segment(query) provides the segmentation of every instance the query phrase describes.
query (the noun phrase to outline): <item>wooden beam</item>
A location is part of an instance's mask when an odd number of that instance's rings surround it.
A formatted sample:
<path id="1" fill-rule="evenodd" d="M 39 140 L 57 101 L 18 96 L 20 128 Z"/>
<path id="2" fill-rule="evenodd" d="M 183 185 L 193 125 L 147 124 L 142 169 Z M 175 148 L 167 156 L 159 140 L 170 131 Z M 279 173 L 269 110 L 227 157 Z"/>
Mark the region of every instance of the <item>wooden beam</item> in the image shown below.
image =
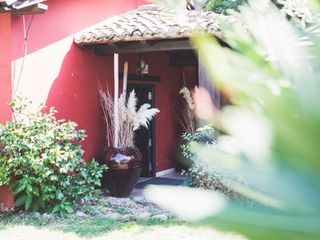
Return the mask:
<path id="1" fill-rule="evenodd" d="M 12 4 L 12 8 L 15 9 L 21 9 L 33 6 L 39 3 L 41 3 L 47 0 L 25 0 L 23 1 L 19 1 L 15 3 Z"/>
<path id="2" fill-rule="evenodd" d="M 13 9 L 12 14 L 17 15 L 26 15 L 37 14 L 41 14 L 45 13 L 48 9 L 48 5 L 40 3 L 33 5 L 28 7 L 19 9 L 18 10 L 14 10 Z"/>
<path id="3" fill-rule="evenodd" d="M 182 67 L 193 66 L 197 66 L 198 62 L 196 58 L 194 58 L 188 57 L 190 58 L 185 57 L 183 58 L 170 58 L 170 66 L 173 67 Z"/>
<path id="4" fill-rule="evenodd" d="M 127 78 L 129 82 L 130 81 L 137 81 L 154 82 L 159 82 L 161 81 L 161 77 L 159 76 L 157 76 L 145 74 L 141 76 L 141 75 L 129 73 Z M 122 79 L 123 77 L 123 73 L 119 73 L 119 78 Z"/>
<path id="5" fill-rule="evenodd" d="M 37 14 L 41 14 L 45 13 L 48 9 L 48 5 L 40 3 L 24 8 L 18 9 L 11 9 L 11 8 L 7 10 L 3 9 L 0 8 L 0 14 L 3 13 L 10 13 L 13 15 L 28 15 Z"/>
<path id="6" fill-rule="evenodd" d="M 10 5 L 18 1 L 19 0 L 0 0 L 0 3 L 4 3 L 9 6 Z"/>
<path id="7" fill-rule="evenodd" d="M 117 44 L 116 43 L 114 47 L 109 44 L 97 44 L 94 48 L 95 54 L 100 55 L 109 55 L 115 53 L 115 52 L 120 53 L 133 53 L 152 52 L 163 51 L 184 50 L 188 50 L 192 49 L 188 39 L 163 39 L 165 40 L 148 41 L 148 45 L 144 42 L 139 41 L 129 42 L 122 42 Z"/>
<path id="8" fill-rule="evenodd" d="M 178 51 L 171 51 L 167 53 L 169 57 L 170 65 L 172 67 L 181 67 L 192 66 L 196 66 L 198 65 L 198 61 L 194 51 L 192 50 L 180 50 Z"/>

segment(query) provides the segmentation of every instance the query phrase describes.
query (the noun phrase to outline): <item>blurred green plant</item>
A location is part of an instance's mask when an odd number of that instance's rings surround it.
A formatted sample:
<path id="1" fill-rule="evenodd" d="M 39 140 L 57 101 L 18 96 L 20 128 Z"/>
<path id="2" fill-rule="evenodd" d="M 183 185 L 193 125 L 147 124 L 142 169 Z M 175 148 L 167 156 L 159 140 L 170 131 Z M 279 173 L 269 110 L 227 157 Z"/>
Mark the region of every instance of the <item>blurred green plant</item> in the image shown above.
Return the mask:
<path id="1" fill-rule="evenodd" d="M 281 13 L 288 19 L 301 28 L 305 28 L 310 26 L 319 20 L 319 16 L 313 13 L 310 6 L 315 1 L 301 0 L 271 0 L 279 8 Z M 209 0 L 205 6 L 205 11 L 212 11 L 217 13 L 228 14 L 233 13 L 229 10 L 239 11 L 240 6 L 248 2 L 248 0 Z"/>
<path id="2" fill-rule="evenodd" d="M 315 19 L 317 16 L 313 14 L 311 10 L 308 5 L 310 1 L 306 0 L 273 0 L 274 3 L 280 8 L 282 13 L 289 19 L 299 26 L 304 28 L 311 25 L 312 24 L 316 21 Z"/>
<path id="3" fill-rule="evenodd" d="M 188 163 L 189 167 L 187 170 L 182 170 L 182 174 L 188 177 L 184 185 L 191 187 L 200 188 L 210 190 L 217 191 L 221 193 L 225 196 L 234 200 L 239 201 L 243 204 L 248 204 L 248 200 L 241 195 L 237 192 L 232 189 L 228 189 L 228 181 L 242 181 L 244 184 L 244 179 L 239 179 L 241 177 L 229 174 L 225 171 L 220 169 L 205 161 L 199 161 L 197 153 L 193 151 L 193 144 L 201 144 L 209 150 L 214 147 L 218 151 L 220 151 L 218 144 L 216 142 L 216 135 L 215 131 L 213 127 L 209 125 L 204 125 L 206 126 L 200 127 L 193 132 L 183 134 L 182 137 L 185 143 L 181 144 L 181 152 L 185 162 Z"/>
<path id="4" fill-rule="evenodd" d="M 320 38 L 316 31 L 305 31 L 298 29 L 288 21 L 269 0 L 251 0 L 248 5 L 240 8 L 240 14 L 235 14 L 239 22 L 245 26 L 246 32 L 235 25 L 223 25 L 223 39 L 231 48 L 222 47 L 216 40 L 206 36 L 197 36 L 193 38 L 193 43 L 208 73 L 214 81 L 215 86 L 228 95 L 233 105 L 222 109 L 212 124 L 229 134 L 228 138 L 238 143 L 236 151 L 230 145 L 223 152 L 197 144 L 192 147 L 199 159 L 232 174 L 243 176 L 250 185 L 244 185 L 240 182 L 229 179 L 227 187 L 261 204 L 250 207 L 239 206 L 234 202 L 225 200 L 221 195 L 199 190 L 149 187 L 146 191 L 147 196 L 155 202 L 173 211 L 183 218 L 193 220 L 205 219 L 204 222 L 225 230 L 237 231 L 252 239 L 320 239 L 320 159 L 320 110 L 319 106 L 320 98 Z M 311 26 L 318 30 L 318 21 Z M 259 191 L 250 187 L 252 185 L 258 186 Z M 226 136 L 221 136 L 218 143 L 222 140 Z"/>
<path id="5" fill-rule="evenodd" d="M 227 11 L 231 9 L 234 10 L 239 10 L 239 6 L 248 1 L 246 0 L 209 0 L 206 5 L 204 10 L 211 11 L 218 13 L 227 14 Z"/>
<path id="6" fill-rule="evenodd" d="M 97 193 L 96 186 L 100 186 L 100 180 L 104 167 L 100 166 L 96 161 L 87 162 L 82 158 L 83 152 L 80 144 L 86 136 L 84 130 L 76 130 L 76 123 L 71 121 L 57 120 L 54 116 L 56 112 L 53 108 L 46 110 L 42 104 L 34 110 L 30 110 L 30 102 L 25 98 L 18 96 L 8 105 L 12 108 L 15 117 L 15 121 L 9 121 L 4 125 L 0 125 L 0 185 L 9 185 L 13 189 L 15 200 L 15 207 L 27 210 L 54 212 L 58 212 L 61 217 L 74 211 L 74 204 L 84 200 L 89 200 Z"/>

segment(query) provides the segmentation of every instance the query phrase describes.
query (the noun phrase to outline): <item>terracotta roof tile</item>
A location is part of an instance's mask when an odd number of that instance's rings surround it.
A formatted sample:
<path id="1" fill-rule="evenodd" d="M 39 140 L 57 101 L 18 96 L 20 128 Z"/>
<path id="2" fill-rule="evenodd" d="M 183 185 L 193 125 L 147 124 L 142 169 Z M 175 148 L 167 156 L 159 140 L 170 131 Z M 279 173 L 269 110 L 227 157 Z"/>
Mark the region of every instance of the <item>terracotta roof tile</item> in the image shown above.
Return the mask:
<path id="1" fill-rule="evenodd" d="M 220 15 L 210 12 L 195 11 L 183 10 L 175 11 L 168 9 L 161 8 L 156 5 L 151 4 L 142 6 L 134 10 L 125 13 L 121 15 L 110 18 L 77 34 L 74 39 L 75 43 L 81 45 L 118 42 L 130 41 L 147 40 L 173 38 L 182 38 L 189 37 L 195 31 L 200 29 L 212 34 L 218 35 L 220 34 L 219 21 L 233 21 L 232 17 Z"/>

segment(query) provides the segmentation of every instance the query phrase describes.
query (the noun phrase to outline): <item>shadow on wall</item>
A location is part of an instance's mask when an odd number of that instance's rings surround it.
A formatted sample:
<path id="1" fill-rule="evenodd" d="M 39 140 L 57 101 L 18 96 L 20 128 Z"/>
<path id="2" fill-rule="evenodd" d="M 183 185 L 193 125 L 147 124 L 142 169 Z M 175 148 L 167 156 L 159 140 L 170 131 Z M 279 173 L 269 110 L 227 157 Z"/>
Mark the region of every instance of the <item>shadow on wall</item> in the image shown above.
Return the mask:
<path id="1" fill-rule="evenodd" d="M 81 146 L 85 151 L 84 157 L 88 161 L 93 158 L 99 160 L 104 157 L 105 139 L 105 128 L 97 87 L 97 81 L 105 82 L 106 81 L 112 83 L 113 69 L 112 70 L 113 63 L 111 57 L 99 57 L 90 52 L 86 52 L 81 50 L 73 43 L 70 50 L 64 57 L 58 77 L 55 80 L 49 92 L 46 104 L 48 106 L 54 106 L 57 111 L 57 118 L 75 121 L 79 125 L 79 129 L 85 129 L 88 136 Z"/>

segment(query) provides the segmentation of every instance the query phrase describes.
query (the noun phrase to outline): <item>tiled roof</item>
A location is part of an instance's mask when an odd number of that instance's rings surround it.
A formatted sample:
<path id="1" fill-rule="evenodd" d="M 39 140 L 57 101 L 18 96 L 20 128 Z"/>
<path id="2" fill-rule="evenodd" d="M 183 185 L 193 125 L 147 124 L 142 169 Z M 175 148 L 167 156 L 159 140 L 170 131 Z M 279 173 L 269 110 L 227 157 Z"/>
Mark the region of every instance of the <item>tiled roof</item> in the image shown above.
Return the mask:
<path id="1" fill-rule="evenodd" d="M 206 31 L 211 34 L 220 35 L 219 20 L 226 21 L 233 21 L 233 18 L 209 12 L 182 10 L 177 11 L 161 8 L 156 5 L 150 4 L 148 5 L 141 6 L 134 10 L 130 11 L 118 16 L 113 17 L 102 22 L 79 33 L 75 36 L 74 40 L 78 45 L 82 45 L 104 43 L 112 43 L 130 41 L 149 40 L 177 38 L 188 38 L 195 31 L 200 29 Z"/>

